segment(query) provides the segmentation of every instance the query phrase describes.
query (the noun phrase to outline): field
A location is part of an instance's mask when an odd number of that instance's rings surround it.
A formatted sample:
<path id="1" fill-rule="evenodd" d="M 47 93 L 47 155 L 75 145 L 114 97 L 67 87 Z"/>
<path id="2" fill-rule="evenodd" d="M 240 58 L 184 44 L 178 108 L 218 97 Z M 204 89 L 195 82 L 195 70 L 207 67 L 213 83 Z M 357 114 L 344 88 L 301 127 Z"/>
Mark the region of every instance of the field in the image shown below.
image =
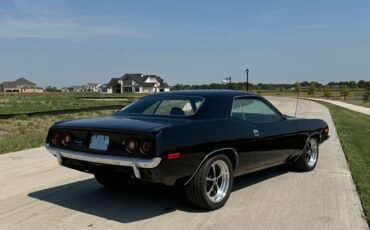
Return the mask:
<path id="1" fill-rule="evenodd" d="M 32 116 L 34 117 L 20 116 L 15 118 L 9 119 L 0 119 L 0 154 L 17 151 L 30 148 L 38 147 L 42 146 L 45 140 L 48 130 L 52 124 L 56 121 L 90 117 L 103 116 L 110 115 L 115 111 L 111 110 L 104 110 L 106 111 L 87 112 L 70 114 L 53 116 Z"/>
<path id="2" fill-rule="evenodd" d="M 370 147 L 370 116 L 355 112 L 324 102 L 318 102 L 329 108 L 331 114 L 334 122 L 344 151 L 355 183 L 359 194 L 368 223 L 370 224 Z"/>
<path id="3" fill-rule="evenodd" d="M 90 107 L 114 105 L 119 105 L 123 107 L 134 100 L 138 98 L 138 96 L 133 94 L 99 94 L 89 93 L 85 94 L 55 93 L 44 93 L 40 94 L 0 94 L 0 114 L 20 114 L 30 112 L 38 112 L 58 110 L 86 108 Z"/>
<path id="4" fill-rule="evenodd" d="M 113 110 L 109 110 L 73 113 L 62 115 L 50 115 L 30 116 L 24 115 L 24 113 L 31 112 L 51 111 L 58 110 L 86 108 L 91 107 L 113 105 L 125 106 L 143 95 L 125 94 L 108 94 L 86 93 L 82 94 L 52 93 L 44 93 L 40 94 L 0 94 L 0 114 L 20 114 L 11 119 L 0 119 L 0 154 L 10 152 L 41 146 L 44 142 L 49 127 L 56 121 L 72 119 L 84 117 L 91 117 L 109 115 L 113 113 Z"/>

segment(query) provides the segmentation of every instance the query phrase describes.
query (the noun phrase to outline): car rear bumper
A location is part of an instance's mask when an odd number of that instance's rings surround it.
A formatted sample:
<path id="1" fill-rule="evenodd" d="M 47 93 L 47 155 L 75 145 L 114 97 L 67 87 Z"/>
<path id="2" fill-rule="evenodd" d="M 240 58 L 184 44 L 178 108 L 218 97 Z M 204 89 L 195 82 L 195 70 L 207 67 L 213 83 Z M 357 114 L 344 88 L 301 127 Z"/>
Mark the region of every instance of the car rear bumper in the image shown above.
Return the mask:
<path id="1" fill-rule="evenodd" d="M 130 157 L 121 156 L 105 155 L 94 154 L 57 148 L 49 146 L 49 144 L 45 144 L 45 149 L 50 153 L 55 156 L 58 160 L 59 164 L 62 164 L 63 159 L 66 158 L 85 162 L 94 163 L 113 166 L 119 166 L 132 167 L 134 174 L 136 178 L 141 179 L 141 174 L 139 168 L 150 169 L 156 168 L 160 163 L 162 159 L 160 157 L 156 157 L 151 159 L 145 159 Z"/>

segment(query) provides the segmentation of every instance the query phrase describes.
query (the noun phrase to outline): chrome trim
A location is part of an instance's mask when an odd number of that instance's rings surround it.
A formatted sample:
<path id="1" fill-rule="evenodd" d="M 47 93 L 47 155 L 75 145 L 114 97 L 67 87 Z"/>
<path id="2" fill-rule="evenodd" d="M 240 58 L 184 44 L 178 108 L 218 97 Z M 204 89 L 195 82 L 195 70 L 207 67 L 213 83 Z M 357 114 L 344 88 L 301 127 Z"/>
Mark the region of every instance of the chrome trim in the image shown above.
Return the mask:
<path id="1" fill-rule="evenodd" d="M 192 175 L 184 184 L 185 187 L 194 177 L 199 170 L 200 168 L 207 159 L 212 155 L 216 153 L 221 151 L 230 150 L 234 152 L 236 159 L 235 169 L 236 168 L 238 164 L 238 156 L 237 152 L 234 148 L 229 147 L 223 148 L 215 150 L 211 152 L 206 155 L 198 166 L 195 171 Z"/>
<path id="2" fill-rule="evenodd" d="M 43 145 L 47 151 L 56 157 L 57 157 L 59 164 L 63 163 L 62 162 L 62 157 L 72 159 L 84 161 L 88 162 L 105 164 L 109 165 L 124 166 L 132 167 L 134 172 L 135 177 L 139 179 L 141 178 L 139 168 L 153 168 L 157 167 L 160 163 L 162 159 L 160 157 L 156 157 L 152 159 L 146 159 L 131 157 L 120 156 L 106 155 L 102 155 L 69 150 L 52 147 L 48 144 Z"/>

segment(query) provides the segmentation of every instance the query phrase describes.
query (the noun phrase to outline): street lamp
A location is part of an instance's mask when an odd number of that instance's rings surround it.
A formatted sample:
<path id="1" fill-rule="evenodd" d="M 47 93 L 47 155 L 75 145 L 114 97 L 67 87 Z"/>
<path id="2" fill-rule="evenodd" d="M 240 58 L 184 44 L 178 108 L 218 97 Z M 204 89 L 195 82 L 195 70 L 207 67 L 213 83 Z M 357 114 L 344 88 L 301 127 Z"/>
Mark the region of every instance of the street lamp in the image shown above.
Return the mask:
<path id="1" fill-rule="evenodd" d="M 229 85 L 230 89 L 232 88 L 231 81 L 231 76 L 227 78 L 224 79 L 227 81 L 229 81 Z"/>
<path id="2" fill-rule="evenodd" d="M 247 86 L 247 91 L 248 93 L 249 86 L 248 88 L 249 82 L 249 70 L 247 67 L 246 72 Z"/>

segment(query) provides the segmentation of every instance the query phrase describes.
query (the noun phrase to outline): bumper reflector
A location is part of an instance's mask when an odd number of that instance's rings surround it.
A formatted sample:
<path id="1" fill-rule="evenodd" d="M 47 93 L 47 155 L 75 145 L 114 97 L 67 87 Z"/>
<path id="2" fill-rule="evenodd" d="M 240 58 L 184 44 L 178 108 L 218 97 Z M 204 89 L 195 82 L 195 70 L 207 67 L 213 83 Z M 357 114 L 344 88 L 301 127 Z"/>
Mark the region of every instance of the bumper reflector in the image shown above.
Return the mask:
<path id="1" fill-rule="evenodd" d="M 171 153 L 167 155 L 167 158 L 171 160 L 172 159 L 176 159 L 181 157 L 181 154 L 178 152 L 174 153 Z"/>

